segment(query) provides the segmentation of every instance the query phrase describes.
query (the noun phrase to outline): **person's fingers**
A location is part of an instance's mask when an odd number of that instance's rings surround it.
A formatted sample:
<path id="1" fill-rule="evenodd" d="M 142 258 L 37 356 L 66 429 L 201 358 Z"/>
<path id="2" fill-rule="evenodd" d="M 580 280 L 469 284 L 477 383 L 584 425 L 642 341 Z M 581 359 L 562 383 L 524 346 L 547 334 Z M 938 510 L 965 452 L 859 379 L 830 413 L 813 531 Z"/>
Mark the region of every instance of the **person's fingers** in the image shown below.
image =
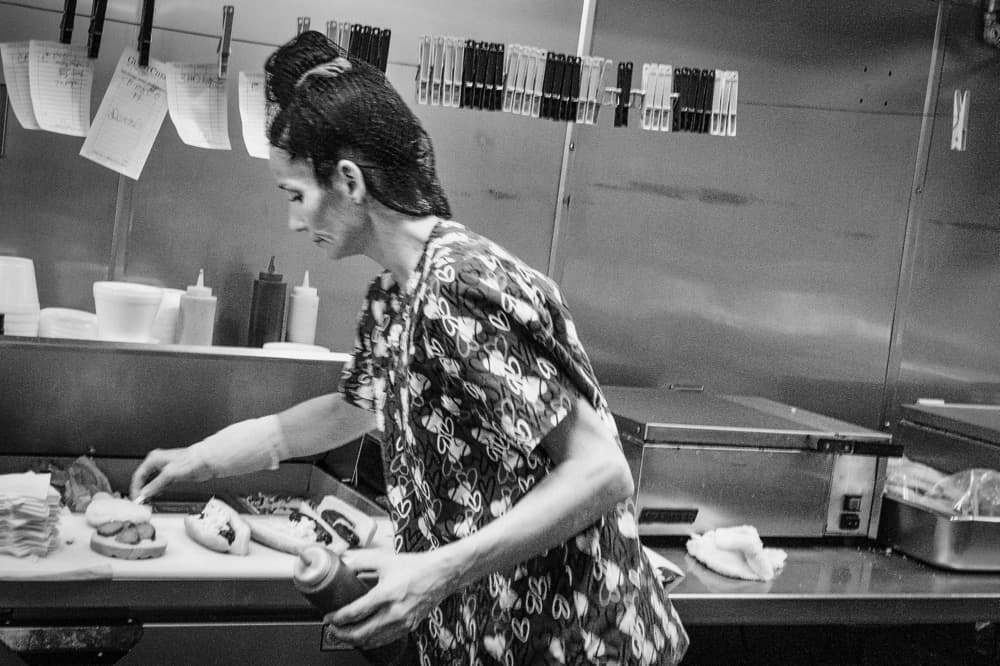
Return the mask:
<path id="1" fill-rule="evenodd" d="M 376 613 L 382 602 L 378 585 L 367 593 L 333 613 L 327 616 L 327 621 L 342 628 L 346 626 L 358 624 Z"/>
<path id="2" fill-rule="evenodd" d="M 152 480 L 140 489 L 139 494 L 146 499 L 154 497 L 162 491 L 162 490 L 176 479 L 176 474 L 173 473 L 170 463 L 161 469 L 159 474 L 155 476 Z"/>
<path id="3" fill-rule="evenodd" d="M 163 466 L 159 459 L 159 451 L 155 450 L 147 455 L 134 472 L 131 479 L 130 488 L 130 496 L 132 500 L 137 499 L 142 492 L 148 478 L 155 475 L 160 469 Z"/>

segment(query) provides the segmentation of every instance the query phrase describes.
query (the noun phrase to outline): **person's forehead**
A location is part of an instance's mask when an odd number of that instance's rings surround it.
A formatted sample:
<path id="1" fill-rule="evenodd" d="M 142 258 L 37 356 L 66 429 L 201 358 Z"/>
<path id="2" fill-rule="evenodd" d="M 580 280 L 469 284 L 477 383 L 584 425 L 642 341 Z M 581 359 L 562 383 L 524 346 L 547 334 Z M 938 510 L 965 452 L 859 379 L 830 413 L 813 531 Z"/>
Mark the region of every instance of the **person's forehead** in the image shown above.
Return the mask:
<path id="1" fill-rule="evenodd" d="M 269 165 L 275 177 L 279 181 L 307 182 L 311 183 L 315 182 L 315 175 L 311 165 L 308 160 L 298 159 L 292 159 L 286 151 L 272 146 L 270 153 Z"/>

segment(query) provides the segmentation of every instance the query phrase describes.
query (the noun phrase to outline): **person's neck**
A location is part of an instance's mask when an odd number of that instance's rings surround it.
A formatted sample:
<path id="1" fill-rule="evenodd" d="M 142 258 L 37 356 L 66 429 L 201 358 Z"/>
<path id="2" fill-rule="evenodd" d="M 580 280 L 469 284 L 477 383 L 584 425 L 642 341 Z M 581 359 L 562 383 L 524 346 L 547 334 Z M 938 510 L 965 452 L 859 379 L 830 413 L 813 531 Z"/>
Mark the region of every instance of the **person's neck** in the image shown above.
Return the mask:
<path id="1" fill-rule="evenodd" d="M 380 210 L 371 211 L 372 226 L 374 230 L 374 242 L 370 256 L 392 274 L 397 284 L 404 289 L 420 260 L 426 243 L 436 224 L 439 220 L 438 216 L 413 217 L 380 205 Z"/>

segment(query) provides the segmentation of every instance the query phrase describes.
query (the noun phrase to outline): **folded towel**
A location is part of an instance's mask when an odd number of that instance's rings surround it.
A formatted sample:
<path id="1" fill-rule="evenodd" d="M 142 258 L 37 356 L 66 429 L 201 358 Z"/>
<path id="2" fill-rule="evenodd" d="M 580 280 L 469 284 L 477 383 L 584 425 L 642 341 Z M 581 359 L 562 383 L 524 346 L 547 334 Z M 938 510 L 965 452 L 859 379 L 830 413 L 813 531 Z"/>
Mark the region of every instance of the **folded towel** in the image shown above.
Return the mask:
<path id="1" fill-rule="evenodd" d="M 764 548 L 756 528 L 747 525 L 737 527 L 719 528 L 708 531 L 701 535 L 693 535 L 686 543 L 688 553 L 704 565 L 717 573 L 734 578 L 769 581 L 784 564 L 788 555 L 781 549 Z"/>

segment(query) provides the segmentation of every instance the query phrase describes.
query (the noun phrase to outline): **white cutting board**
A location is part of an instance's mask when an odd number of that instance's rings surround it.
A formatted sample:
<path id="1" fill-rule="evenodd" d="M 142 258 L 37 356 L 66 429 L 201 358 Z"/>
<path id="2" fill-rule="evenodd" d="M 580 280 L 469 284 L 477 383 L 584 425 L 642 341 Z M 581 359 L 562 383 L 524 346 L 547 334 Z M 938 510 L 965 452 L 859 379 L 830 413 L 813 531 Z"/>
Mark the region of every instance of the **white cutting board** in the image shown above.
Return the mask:
<path id="1" fill-rule="evenodd" d="M 185 533 L 182 515 L 154 514 L 151 521 L 160 538 L 166 538 L 167 547 L 163 557 L 143 560 L 126 560 L 103 556 L 91 550 L 88 544 L 94 529 L 87 525 L 82 514 L 64 513 L 60 515 L 59 530 L 60 546 L 45 557 L 16 557 L 0 554 L 0 580 L 53 580 L 107 578 L 122 580 L 133 579 L 179 580 L 202 579 L 291 579 L 296 557 L 253 542 L 248 555 L 242 556 L 219 553 L 205 548 L 192 540 Z M 392 547 L 391 527 L 387 521 L 381 521 L 373 546 Z M 246 516 L 250 521 L 256 517 Z"/>

